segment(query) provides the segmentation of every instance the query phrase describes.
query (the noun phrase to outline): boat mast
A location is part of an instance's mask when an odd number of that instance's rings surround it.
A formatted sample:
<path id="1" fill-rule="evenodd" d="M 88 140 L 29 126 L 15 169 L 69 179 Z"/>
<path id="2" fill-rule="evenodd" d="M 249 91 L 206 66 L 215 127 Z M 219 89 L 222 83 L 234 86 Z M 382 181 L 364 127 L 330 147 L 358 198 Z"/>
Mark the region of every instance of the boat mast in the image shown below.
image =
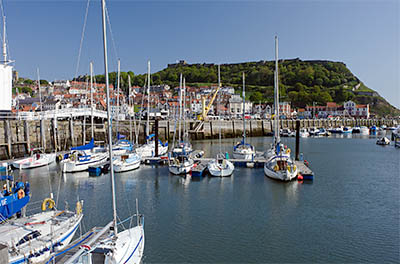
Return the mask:
<path id="1" fill-rule="evenodd" d="M 150 132 L 149 127 L 150 121 L 149 123 L 150 109 L 150 61 L 148 61 L 148 81 L 147 86 L 148 84 L 147 92 L 148 96 L 147 109 L 147 119 L 146 132 L 146 136 L 148 137 Z"/>
<path id="2" fill-rule="evenodd" d="M 182 72 L 180 75 L 180 80 L 179 93 L 180 91 L 179 98 L 179 117 L 178 134 L 178 145 L 181 141 L 181 128 L 182 112 Z"/>
<path id="3" fill-rule="evenodd" d="M 183 140 L 185 140 L 186 134 L 186 108 L 185 110 L 186 104 L 186 89 L 185 78 L 183 78 L 183 101 L 182 105 L 183 111 L 182 109 L 183 115 L 183 123 L 184 121 L 183 128 Z"/>
<path id="4" fill-rule="evenodd" d="M 117 78 L 117 106 L 116 113 L 117 117 L 116 128 L 117 139 L 118 141 L 118 136 L 119 120 L 119 102 L 120 86 L 120 59 L 118 59 Z"/>
<path id="5" fill-rule="evenodd" d="M 222 123 L 220 119 L 219 126 L 219 152 L 222 153 L 222 142 L 221 127 Z M 218 64 L 218 89 L 222 88 L 221 87 L 220 69 L 220 64 Z M 217 111 L 219 114 L 219 108 L 218 110 L 219 104 L 219 102 L 220 100 L 217 100 Z M 219 99 L 220 99 L 220 96 L 221 92 L 219 95 Z M 220 118 L 221 120 L 221 115 Z"/>
<path id="6" fill-rule="evenodd" d="M 242 94 L 243 100 L 243 104 L 242 109 L 243 107 L 243 113 L 242 111 L 243 115 L 242 114 L 243 121 L 243 144 L 245 144 L 246 136 L 246 130 L 245 113 L 245 74 L 243 71 L 243 89 Z"/>
<path id="7" fill-rule="evenodd" d="M 275 111 L 275 126 L 274 130 L 275 144 L 276 145 L 280 143 L 279 124 L 279 91 L 278 82 L 279 84 L 278 77 L 278 38 L 279 37 L 275 36 L 275 73 L 274 77 L 275 85 L 275 107 L 274 105 Z"/>
<path id="8" fill-rule="evenodd" d="M 110 110 L 109 87 L 108 65 L 107 52 L 107 44 L 106 29 L 105 4 L 105 0 L 102 0 L 102 19 L 103 41 L 104 63 L 105 74 L 106 88 L 106 96 L 108 128 L 109 153 L 111 181 L 112 193 L 113 218 L 113 224 L 115 235 L 118 233 L 117 226 L 116 201 L 115 192 L 114 172 L 112 159 L 113 161 L 112 140 L 112 136 L 111 121 Z"/>
<path id="9" fill-rule="evenodd" d="M 7 62 L 7 54 L 6 37 L 6 18 L 7 17 L 3 16 L 3 60 L 5 65 Z"/>
<path id="10" fill-rule="evenodd" d="M 40 79 L 39 68 L 37 68 L 37 74 L 38 88 L 39 96 L 40 106 L 40 110 L 42 113 L 42 105 L 41 92 Z M 39 114 L 41 115 L 43 113 Z"/>
<path id="11" fill-rule="evenodd" d="M 94 118 L 93 99 L 93 64 L 94 63 L 90 62 L 90 89 L 91 111 L 91 138 L 94 139 Z"/>

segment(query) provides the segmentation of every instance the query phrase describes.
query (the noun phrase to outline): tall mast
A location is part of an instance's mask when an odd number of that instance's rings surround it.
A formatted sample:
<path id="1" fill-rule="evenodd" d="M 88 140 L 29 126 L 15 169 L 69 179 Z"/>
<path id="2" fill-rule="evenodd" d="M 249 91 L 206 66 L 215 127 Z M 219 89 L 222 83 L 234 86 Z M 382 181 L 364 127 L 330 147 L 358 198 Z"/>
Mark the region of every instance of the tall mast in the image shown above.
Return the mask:
<path id="1" fill-rule="evenodd" d="M 90 62 L 90 96 L 91 104 L 90 102 L 91 108 L 91 138 L 94 139 L 94 118 L 93 99 L 93 64 L 94 63 Z"/>
<path id="2" fill-rule="evenodd" d="M 7 61 L 7 55 L 6 38 L 6 18 L 7 17 L 3 16 L 3 59 L 5 64 Z"/>
<path id="3" fill-rule="evenodd" d="M 108 65 L 107 52 L 107 44 L 106 29 L 105 4 L 105 0 L 102 0 L 102 19 L 103 41 L 104 63 L 105 75 L 106 87 L 107 115 L 108 133 L 109 149 L 110 169 L 111 179 L 112 195 L 113 217 L 113 225 L 115 234 L 118 234 L 117 225 L 116 202 L 115 191 L 114 172 L 112 158 L 113 160 L 112 142 L 112 138 L 111 119 L 110 110 L 109 87 Z"/>
<path id="4" fill-rule="evenodd" d="M 244 115 L 242 115 L 243 121 L 243 144 L 245 143 L 246 137 L 246 130 L 245 113 L 245 74 L 243 71 L 243 89 L 242 94 L 243 100 L 243 104 L 242 108 L 243 108 L 242 114 Z"/>
<path id="5" fill-rule="evenodd" d="M 148 61 L 148 77 L 147 86 L 148 84 L 147 92 L 148 96 L 147 109 L 147 119 L 146 132 L 146 136 L 149 136 L 150 132 L 149 127 L 150 121 L 149 123 L 150 109 L 150 61 Z"/>
<path id="6" fill-rule="evenodd" d="M 118 59 L 118 64 L 117 81 L 117 106 L 116 113 L 117 117 L 116 132 L 116 133 L 118 137 L 119 120 L 119 101 L 120 85 L 120 59 Z"/>
<path id="7" fill-rule="evenodd" d="M 183 113 L 183 120 L 184 124 L 183 125 L 183 140 L 185 139 L 186 135 L 186 108 L 185 110 L 186 106 L 186 89 L 185 78 L 183 78 L 183 111 L 182 109 Z"/>
<path id="8" fill-rule="evenodd" d="M 222 142 L 221 127 L 222 123 L 220 120 L 219 125 L 219 149 L 220 151 L 218 152 L 222 153 Z M 218 64 L 218 87 L 220 90 L 221 86 L 220 69 L 220 64 Z M 219 105 L 219 101 L 221 100 L 217 100 L 217 111 L 219 114 L 219 108 L 218 110 Z M 220 95 L 219 93 L 219 98 L 217 99 L 220 99 Z M 221 120 L 221 117 L 220 118 Z"/>
<path id="9" fill-rule="evenodd" d="M 37 68 L 37 72 L 38 88 L 39 95 L 40 105 L 40 110 L 42 113 L 42 103 L 41 92 L 40 79 L 39 68 Z"/>
<path id="10" fill-rule="evenodd" d="M 182 73 L 180 74 L 180 78 L 179 95 L 179 117 L 178 134 L 178 141 L 180 144 L 181 140 L 181 128 L 182 112 Z"/>
<path id="11" fill-rule="evenodd" d="M 280 142 L 280 136 L 279 131 L 280 133 L 279 122 L 279 88 L 278 83 L 279 85 L 278 74 L 278 38 L 279 37 L 275 36 L 275 83 L 275 109 L 275 128 L 274 130 L 275 144 L 279 144 Z"/>

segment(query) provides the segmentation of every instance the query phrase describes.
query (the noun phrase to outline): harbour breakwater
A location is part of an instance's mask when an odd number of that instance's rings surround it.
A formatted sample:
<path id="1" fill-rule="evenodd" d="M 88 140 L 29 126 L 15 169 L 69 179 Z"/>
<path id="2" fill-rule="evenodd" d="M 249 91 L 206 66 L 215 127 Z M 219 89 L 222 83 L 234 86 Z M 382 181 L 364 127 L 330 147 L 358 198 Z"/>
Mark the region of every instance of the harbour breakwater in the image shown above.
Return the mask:
<path id="1" fill-rule="evenodd" d="M 29 153 L 31 149 L 38 148 L 42 148 L 46 152 L 63 151 L 67 150 L 71 147 L 81 145 L 89 142 L 92 137 L 92 132 L 90 120 L 76 119 L 70 118 L 65 120 L 48 119 L 44 120 L 9 120 L 11 119 L 0 120 L 0 160 L 16 158 L 21 157 Z M 227 138 L 241 137 L 243 134 L 243 124 L 241 120 L 212 120 L 203 122 L 194 120 L 187 120 L 184 127 L 183 121 L 180 126 L 182 132 L 185 127 L 191 140 L 219 138 L 219 129 L 221 128 L 222 137 Z M 316 119 L 305 119 L 300 121 L 300 125 L 305 128 L 316 127 L 322 127 L 326 128 L 344 126 L 395 126 L 400 123 L 400 120 L 390 119 L 350 119 L 338 120 Z M 149 130 L 152 134 L 157 132 L 159 139 L 172 143 L 174 139 L 174 131 L 178 130 L 179 124 L 173 120 L 151 120 Z M 246 123 L 246 136 L 250 137 L 271 135 L 273 121 L 269 120 L 248 120 Z M 113 121 L 113 134 L 116 139 L 117 131 L 128 139 L 132 141 L 136 140 L 134 122 L 126 121 Z M 102 145 L 106 143 L 106 122 L 98 118 L 93 127 L 94 139 L 96 144 Z M 145 140 L 146 129 L 146 121 L 142 120 L 139 125 L 137 121 L 138 138 L 138 142 L 142 144 Z M 295 120 L 281 120 L 281 128 L 295 129 L 296 124 Z M 178 141 L 178 135 L 176 135 L 174 140 Z"/>

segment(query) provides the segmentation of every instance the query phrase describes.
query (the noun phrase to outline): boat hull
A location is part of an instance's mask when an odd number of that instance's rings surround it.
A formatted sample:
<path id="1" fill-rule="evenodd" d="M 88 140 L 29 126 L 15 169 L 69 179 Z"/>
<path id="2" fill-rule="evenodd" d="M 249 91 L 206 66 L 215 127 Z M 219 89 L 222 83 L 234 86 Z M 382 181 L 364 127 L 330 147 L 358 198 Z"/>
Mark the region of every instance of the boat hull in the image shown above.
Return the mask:
<path id="1" fill-rule="evenodd" d="M 226 166 L 224 166 L 221 164 L 219 164 L 217 160 L 214 160 L 209 163 L 208 162 L 207 168 L 211 176 L 218 177 L 227 177 L 232 175 L 234 170 L 234 166 L 233 163 L 228 160 L 225 159 L 223 162 L 224 162 Z"/>
<path id="2" fill-rule="evenodd" d="M 37 159 L 34 156 L 16 161 L 10 164 L 17 169 L 30 169 L 45 166 L 50 164 L 55 161 L 56 156 L 53 152 L 53 154 L 41 154 L 41 158 Z"/>
<path id="3" fill-rule="evenodd" d="M 88 161 L 82 162 L 73 161 L 69 159 L 65 160 L 62 161 L 62 166 L 63 172 L 77 172 L 84 171 L 88 170 L 89 166 L 96 166 L 106 161 L 107 157 L 108 157 L 106 153 L 102 153 L 104 154 L 99 154 Z"/>
<path id="4" fill-rule="evenodd" d="M 140 167 L 140 163 L 141 163 L 140 159 L 133 162 L 128 163 L 126 162 L 122 162 L 115 164 L 114 163 L 113 169 L 114 167 L 114 172 L 118 172 L 117 173 L 129 171 L 137 169 Z"/>

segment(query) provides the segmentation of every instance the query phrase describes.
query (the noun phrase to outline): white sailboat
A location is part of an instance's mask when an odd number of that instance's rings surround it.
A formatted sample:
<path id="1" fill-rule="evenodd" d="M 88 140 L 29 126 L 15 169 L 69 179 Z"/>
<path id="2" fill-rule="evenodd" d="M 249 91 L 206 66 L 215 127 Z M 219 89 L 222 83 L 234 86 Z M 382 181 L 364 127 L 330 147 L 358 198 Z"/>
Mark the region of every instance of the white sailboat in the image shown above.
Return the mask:
<path id="1" fill-rule="evenodd" d="M 117 172 L 124 172 L 132 170 L 137 169 L 140 167 L 141 161 L 141 157 L 137 154 L 133 152 L 132 153 L 128 153 L 116 156 L 115 160 L 113 161 L 114 165 L 114 171 Z"/>
<path id="2" fill-rule="evenodd" d="M 108 157 L 108 155 L 103 148 L 96 148 L 94 145 L 94 138 L 88 144 L 81 146 L 71 148 L 71 152 L 64 157 L 66 158 L 61 161 L 61 165 L 63 172 L 76 172 L 83 171 L 87 170 L 90 166 L 95 166 L 100 164 L 106 161 Z"/>
<path id="3" fill-rule="evenodd" d="M 142 220 L 142 216 L 137 213 L 137 225 L 118 233 L 115 190 L 114 171 L 114 165 L 111 161 L 110 166 L 112 194 L 113 220 L 101 230 L 102 231 L 95 236 L 70 258 L 66 263 L 140 263 L 143 255 L 144 245 L 144 229 Z M 112 141 L 111 118 L 110 111 L 109 88 L 107 52 L 105 4 L 105 0 L 102 0 L 102 13 L 104 61 L 105 72 L 106 88 L 108 139 L 110 146 L 108 150 L 110 158 L 112 160 L 113 154 Z M 100 239 L 100 237 L 106 233 L 106 239 Z"/>
<path id="4" fill-rule="evenodd" d="M 183 132 L 182 141 L 180 135 L 179 133 L 179 137 L 179 138 L 177 146 L 174 146 L 172 150 L 172 154 L 173 156 L 182 155 L 186 155 L 190 154 L 193 150 L 192 146 L 188 139 L 188 135 L 186 129 L 186 106 L 185 108 L 186 102 L 186 91 L 185 78 L 183 78 L 183 90 L 182 87 L 182 75 L 181 73 L 180 80 L 180 89 L 181 87 L 180 94 L 180 98 L 183 98 L 183 100 L 180 100 L 180 107 L 179 128 L 179 132 L 180 134 L 181 128 L 181 120 L 183 119 L 184 124 L 183 127 Z"/>
<path id="5" fill-rule="evenodd" d="M 150 101 L 150 61 L 148 61 L 148 65 L 147 96 L 147 114 L 146 135 L 146 143 L 142 145 L 137 148 L 136 149 L 137 154 L 143 159 L 150 157 L 154 157 L 155 155 L 155 144 L 157 143 L 158 145 L 158 155 L 163 155 L 167 153 L 168 151 L 168 145 L 167 143 L 163 144 L 160 140 L 157 142 L 155 142 L 155 138 L 154 134 L 150 134 L 150 123 L 149 119 L 150 115 L 150 106 L 151 108 Z"/>
<path id="6" fill-rule="evenodd" d="M 234 158 L 237 159 L 251 160 L 254 158 L 255 154 L 255 150 L 254 146 L 250 145 L 251 144 L 246 143 L 246 131 L 245 110 L 245 74 L 243 71 L 243 89 L 242 94 L 243 100 L 242 113 L 243 113 L 242 117 L 243 121 L 243 138 L 241 142 L 234 146 L 233 155 Z"/>
<path id="7" fill-rule="evenodd" d="M 43 145 L 42 148 L 34 149 L 31 152 L 31 156 L 29 157 L 17 160 L 11 163 L 12 166 L 17 169 L 30 169 L 45 166 L 50 164 L 55 161 L 56 155 L 57 154 L 53 153 L 47 154 L 43 152 Z M 41 114 L 42 114 L 42 110 L 41 89 L 40 84 L 39 69 L 37 69 L 37 78 L 39 95 L 40 103 L 40 114 Z M 5 60 L 7 56 L 8 55 L 5 55 Z M 43 117 L 40 115 L 40 119 Z M 42 151 L 43 153 L 39 152 Z"/>
<path id="8" fill-rule="evenodd" d="M 33 154 L 29 157 L 17 160 L 11 163 L 12 166 L 17 169 L 28 169 L 35 168 L 48 165 L 55 161 L 56 155 L 55 153 L 48 153 L 50 154 L 42 153 L 35 153 L 37 154 Z"/>
<path id="9" fill-rule="evenodd" d="M 176 175 L 186 174 L 190 172 L 194 165 L 194 160 L 188 155 L 191 151 L 191 145 L 186 145 L 185 147 L 184 141 L 181 141 L 181 131 L 182 109 L 182 98 L 183 94 L 182 83 L 182 73 L 180 79 L 180 86 L 179 117 L 178 140 L 179 144 L 182 143 L 182 145 L 175 146 L 170 154 L 169 152 L 169 159 L 168 164 L 169 168 L 169 172 Z M 174 144 L 175 142 L 175 138 L 176 130 L 175 128 L 174 137 Z"/>
<path id="10" fill-rule="evenodd" d="M 227 159 L 225 155 L 222 152 L 222 134 L 221 123 L 219 126 L 219 153 L 216 158 L 211 161 L 207 164 L 207 168 L 211 176 L 220 177 L 222 177 L 231 176 L 235 168 L 233 163 Z M 220 73 L 220 65 L 218 65 L 218 82 L 219 88 L 221 88 Z M 218 108 L 218 103 L 217 105 L 217 110 Z"/>
<path id="11" fill-rule="evenodd" d="M 265 175 L 271 178 L 284 181 L 289 181 L 297 177 L 298 172 L 293 160 L 290 157 L 290 155 L 284 155 L 284 150 L 280 141 L 279 128 L 279 93 L 278 82 L 279 84 L 278 75 L 278 40 L 276 36 L 275 38 L 275 96 L 275 117 L 274 122 L 274 148 L 275 152 L 273 156 L 270 156 L 268 160 L 264 165 L 264 171 Z"/>

